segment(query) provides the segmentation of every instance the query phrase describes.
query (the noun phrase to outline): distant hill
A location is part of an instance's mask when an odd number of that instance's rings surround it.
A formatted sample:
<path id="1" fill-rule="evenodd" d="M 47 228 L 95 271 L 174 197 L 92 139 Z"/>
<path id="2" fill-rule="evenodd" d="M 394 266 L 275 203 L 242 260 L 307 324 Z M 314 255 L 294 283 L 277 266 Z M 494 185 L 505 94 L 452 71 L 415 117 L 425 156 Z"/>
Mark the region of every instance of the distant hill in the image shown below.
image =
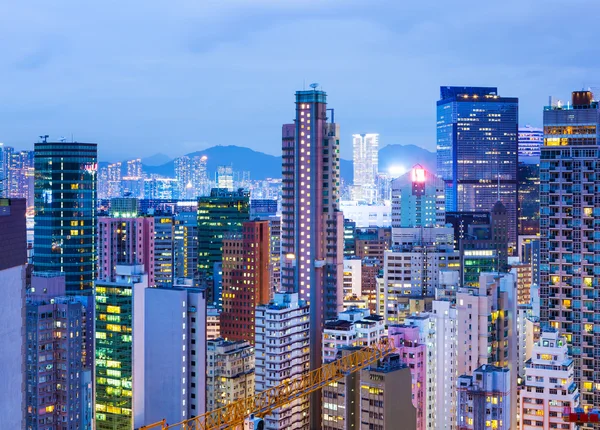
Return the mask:
<path id="1" fill-rule="evenodd" d="M 250 171 L 250 179 L 257 180 L 281 177 L 281 156 L 275 156 L 255 151 L 249 148 L 231 145 L 227 146 L 217 146 L 188 154 L 188 156 L 207 156 L 207 168 L 209 177 L 214 178 L 218 165 L 232 165 L 234 171 Z M 379 168 L 381 172 L 388 172 L 391 166 L 403 166 L 406 170 L 416 164 L 420 164 L 427 169 L 435 172 L 436 164 L 436 154 L 414 145 L 389 145 L 379 150 Z M 143 168 L 145 173 L 174 177 L 174 159 L 158 165 L 149 164 L 143 159 Z M 352 183 L 353 177 L 353 161 L 341 159 L 341 176 L 348 183 Z M 152 162 L 162 156 L 167 157 L 162 154 L 158 154 L 149 158 Z M 100 167 L 107 166 L 107 162 L 100 162 Z M 123 162 L 123 168 L 126 169 L 126 162 Z"/>
<path id="2" fill-rule="evenodd" d="M 407 170 L 416 164 L 420 164 L 426 169 L 434 173 L 436 172 L 436 153 L 414 145 L 387 145 L 379 150 L 379 172 L 389 172 L 391 167 L 401 166 Z"/>
<path id="3" fill-rule="evenodd" d="M 149 166 L 159 166 L 167 163 L 171 161 L 173 159 L 172 158 L 162 153 L 158 153 L 149 157 L 143 158 L 142 161 L 143 164 Z"/>

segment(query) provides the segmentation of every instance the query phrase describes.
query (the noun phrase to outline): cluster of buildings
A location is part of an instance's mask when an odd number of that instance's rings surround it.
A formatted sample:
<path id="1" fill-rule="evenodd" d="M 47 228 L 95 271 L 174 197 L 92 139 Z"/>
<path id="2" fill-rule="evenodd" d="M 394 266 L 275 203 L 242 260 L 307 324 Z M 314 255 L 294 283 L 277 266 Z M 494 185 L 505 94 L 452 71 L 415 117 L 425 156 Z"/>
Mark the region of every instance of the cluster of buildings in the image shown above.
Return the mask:
<path id="1" fill-rule="evenodd" d="M 344 210 L 340 172 L 340 125 L 333 122 L 324 92 L 316 88 L 296 92 L 294 123 L 282 125 L 281 198 L 263 198 L 243 187 L 235 188 L 231 168 L 218 168 L 216 187 L 208 178 L 205 156 L 178 158 L 172 195 L 145 197 L 147 181 L 139 159 L 98 170 L 96 143 L 36 142 L 32 157 L 1 147 L 0 177 L 11 184 L 9 197 L 0 198 L 0 283 L 6 289 L 6 312 L 0 313 L 0 331 L 4 336 L 0 417 L 7 428 L 88 429 L 134 429 L 166 419 L 170 423 L 187 420 L 297 378 L 362 348 L 369 348 L 389 338 L 394 344 L 394 353 L 269 412 L 264 418 L 265 428 L 384 429 L 388 428 L 433 429 L 576 429 L 575 424 L 562 420 L 565 408 L 599 408 L 597 311 L 600 237 L 595 231 L 600 211 L 595 195 L 599 145 L 600 107 L 589 91 L 574 92 L 571 103 L 544 107 L 544 129 L 518 128 L 518 99 L 499 96 L 496 88 L 442 87 L 438 107 L 438 173 L 417 165 L 403 175 L 387 181 L 389 217 L 350 218 Z M 351 189 L 354 207 L 375 207 L 381 200 L 377 134 L 353 135 L 355 179 Z M 30 203 L 34 210 L 33 246 L 28 246 L 26 216 Z"/>

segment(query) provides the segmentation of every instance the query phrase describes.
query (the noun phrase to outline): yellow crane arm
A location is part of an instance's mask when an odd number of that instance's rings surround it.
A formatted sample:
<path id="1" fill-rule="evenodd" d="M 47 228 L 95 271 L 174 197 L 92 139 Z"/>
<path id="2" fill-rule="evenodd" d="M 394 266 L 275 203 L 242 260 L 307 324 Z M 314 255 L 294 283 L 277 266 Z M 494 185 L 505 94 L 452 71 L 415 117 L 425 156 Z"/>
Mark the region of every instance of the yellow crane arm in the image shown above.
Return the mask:
<path id="1" fill-rule="evenodd" d="M 210 430 L 234 428 L 243 424 L 245 418 L 252 414 L 260 418 L 270 414 L 273 410 L 283 406 L 294 400 L 307 395 L 322 388 L 328 384 L 340 379 L 346 375 L 360 370 L 391 354 L 394 350 L 393 341 L 385 337 L 381 342 L 346 355 L 335 361 L 310 372 L 304 376 L 288 380 L 279 385 L 204 414 L 175 424 L 168 425 L 163 421 L 142 427 L 139 430 L 150 430 L 154 429 L 167 430 Z"/>

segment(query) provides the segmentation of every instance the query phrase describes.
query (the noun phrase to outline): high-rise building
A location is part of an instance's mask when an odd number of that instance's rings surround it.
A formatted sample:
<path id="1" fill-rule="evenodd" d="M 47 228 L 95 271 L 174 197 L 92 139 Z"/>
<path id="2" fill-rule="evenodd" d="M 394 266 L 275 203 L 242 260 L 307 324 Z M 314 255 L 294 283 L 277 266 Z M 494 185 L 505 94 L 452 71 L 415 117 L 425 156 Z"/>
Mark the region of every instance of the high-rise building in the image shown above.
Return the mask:
<path id="1" fill-rule="evenodd" d="M 452 229 L 447 227 L 431 227 L 429 228 L 403 228 L 394 230 L 396 237 L 402 241 L 394 245 L 391 250 L 385 252 L 385 256 L 383 268 L 383 290 L 378 290 L 378 308 L 382 313 L 387 323 L 401 323 L 407 315 L 415 311 L 424 311 L 428 307 L 435 296 L 435 289 L 440 279 L 440 272 L 448 270 L 460 271 L 460 253 L 454 249 L 453 242 Z"/>
<path id="2" fill-rule="evenodd" d="M 25 428 L 25 398 L 26 388 L 24 378 L 25 337 L 24 339 L 25 312 L 26 266 L 27 256 L 26 225 L 26 201 L 22 199 L 4 199 L 0 200 L 0 282 L 3 299 L 0 315 L 0 332 L 3 338 L 0 350 L 0 360 L 4 363 L 0 367 L 0 381 L 2 381 L 2 390 L 0 390 L 0 402 L 2 413 L 2 425 L 7 428 L 16 429 Z"/>
<path id="3" fill-rule="evenodd" d="M 8 147 L 3 144 L 5 143 L 0 143 L 0 198 L 8 198 L 8 194 L 7 175 L 8 177 L 7 161 Z"/>
<path id="4" fill-rule="evenodd" d="M 596 328 L 599 322 L 593 317 L 600 309 L 598 300 L 600 288 L 600 264 L 596 256 L 600 245 L 596 224 L 600 221 L 600 212 L 597 201 L 597 177 L 600 172 L 598 132 L 600 125 L 600 103 L 592 100 L 592 93 L 588 91 L 574 91 L 572 95 L 572 103 L 562 106 L 558 105 L 544 107 L 544 145 L 541 150 L 540 171 L 540 278 L 541 322 L 542 326 L 550 325 L 566 336 L 570 352 L 575 364 L 574 377 L 579 387 L 582 406 L 600 407 L 600 391 L 597 384 L 600 379 L 600 370 L 597 365 L 600 355 L 600 331 Z"/>
<path id="5" fill-rule="evenodd" d="M 228 340 L 242 340 L 254 345 L 255 331 L 255 309 L 257 305 L 269 303 L 271 297 L 270 280 L 270 234 L 268 221 L 248 221 L 243 223 L 242 232 L 226 235 L 223 239 L 222 288 L 222 310 L 220 320 L 221 336 Z"/>
<path id="6" fill-rule="evenodd" d="M 494 429 L 501 430 L 511 430 L 516 429 L 516 415 L 511 415 L 510 404 L 516 396 L 516 392 L 512 389 L 510 369 L 491 365 L 482 365 L 469 375 L 463 375 L 458 378 L 458 430 Z"/>
<path id="7" fill-rule="evenodd" d="M 34 151 L 15 151 L 13 147 L 4 147 L 5 179 L 0 186 L 0 191 L 4 186 L 7 198 L 23 198 L 27 200 L 27 206 L 28 210 L 33 209 L 34 201 Z"/>
<path id="8" fill-rule="evenodd" d="M 206 341 L 206 302 L 203 290 L 188 287 L 148 288 L 147 275 L 143 273 L 143 266 L 118 266 L 116 282 L 96 282 L 96 392 L 95 396 L 96 426 L 97 430 L 133 429 L 165 419 L 171 424 L 204 413 L 206 397 L 205 385 Z"/>
<path id="9" fill-rule="evenodd" d="M 532 285 L 540 285 L 540 236 L 519 236 L 518 247 L 518 255 L 521 262 L 531 265 L 532 269 Z"/>
<path id="10" fill-rule="evenodd" d="M 200 197 L 198 201 L 198 273 L 201 281 L 207 286 L 209 303 L 217 302 L 221 299 L 217 296 L 212 284 L 215 264 L 222 261 L 223 251 L 222 243 L 223 237 L 226 233 L 241 232 L 243 223 L 249 220 L 249 192 L 245 190 L 229 191 L 224 189 L 216 188 L 211 190 L 211 195 L 206 197 Z"/>
<path id="11" fill-rule="evenodd" d="M 255 362 L 254 349 L 248 341 L 230 341 L 220 338 L 207 341 L 206 384 L 206 410 L 211 411 L 223 407 L 231 403 L 254 395 L 255 377 Z"/>
<path id="12" fill-rule="evenodd" d="M 154 281 L 156 285 L 164 287 L 172 286 L 174 279 L 173 275 L 174 257 L 174 235 L 173 216 L 169 215 L 158 215 L 154 217 Z"/>
<path id="13" fill-rule="evenodd" d="M 538 163 L 541 153 L 541 147 L 543 146 L 544 138 L 544 130 L 541 128 L 532 127 L 531 125 L 526 125 L 526 126 L 518 128 L 518 153 L 519 161 L 521 162 L 527 159 L 537 158 Z"/>
<path id="14" fill-rule="evenodd" d="M 365 259 L 365 258 L 376 259 L 382 266 L 384 259 L 384 252 L 390 249 L 392 244 L 392 229 L 388 227 L 387 228 L 377 227 L 375 228 L 367 228 L 357 229 L 355 233 L 355 254 L 358 258 Z"/>
<path id="15" fill-rule="evenodd" d="M 472 212 L 489 210 L 499 199 L 508 210 L 509 223 L 509 242 L 516 244 L 517 238 L 518 102 L 518 98 L 497 96 L 497 88 L 469 87 L 440 87 L 441 98 L 437 103 L 437 172 L 445 182 L 446 198 L 446 210 L 451 211 Z"/>
<path id="16" fill-rule="evenodd" d="M 322 424 L 319 428 L 326 430 L 375 429 L 397 428 L 416 429 L 416 416 L 411 397 L 411 377 L 409 367 L 403 363 L 397 353 L 392 355 L 376 364 L 358 372 L 347 374 L 341 379 L 328 385 L 323 388 L 323 411 Z M 337 355 L 342 356 L 355 352 L 360 347 L 343 347 Z"/>
<path id="17" fill-rule="evenodd" d="M 220 313 L 219 309 L 215 306 L 211 305 L 212 306 L 207 306 L 207 340 L 216 339 L 220 337 Z"/>
<path id="18" fill-rule="evenodd" d="M 107 175 L 108 180 L 107 189 L 108 194 L 107 198 L 113 198 L 122 196 L 122 162 L 117 162 L 108 165 L 107 169 L 108 177 Z"/>
<path id="19" fill-rule="evenodd" d="M 142 160 L 138 158 L 139 159 L 135 159 L 127 161 L 127 177 L 131 177 L 140 178 L 143 176 L 142 169 Z"/>
<path id="20" fill-rule="evenodd" d="M 309 371 L 310 364 L 309 359 L 310 347 L 309 327 L 310 323 L 309 306 L 299 299 L 298 293 L 275 293 L 273 302 L 265 305 L 259 305 L 256 309 L 256 326 L 255 347 L 256 359 L 255 384 L 256 392 L 260 392 L 280 384 L 288 380 L 305 376 Z M 301 397 L 280 408 L 275 409 L 271 414 L 265 417 L 265 430 L 278 430 L 287 428 L 300 429 L 309 429 L 309 404 L 308 397 Z M 316 418 L 320 423 L 321 417 L 320 413 Z"/>
<path id="21" fill-rule="evenodd" d="M 231 165 L 228 166 L 218 166 L 217 171 L 217 188 L 224 189 L 228 191 L 234 191 L 233 170 Z"/>
<path id="22" fill-rule="evenodd" d="M 418 227 L 443 226 L 445 222 L 445 196 L 444 181 L 419 165 L 415 165 L 410 171 L 392 181 L 392 227 Z"/>
<path id="23" fill-rule="evenodd" d="M 197 216 L 196 212 L 182 212 L 175 215 L 173 219 L 173 274 L 174 278 L 183 278 L 196 279 L 198 267 L 198 231 Z"/>
<path id="24" fill-rule="evenodd" d="M 353 140 L 353 166 L 354 172 L 353 179 L 354 183 L 352 197 L 353 200 L 371 204 L 377 201 L 377 194 L 376 181 L 378 169 L 379 134 L 373 133 L 368 134 L 355 134 L 352 136 Z"/>
<path id="25" fill-rule="evenodd" d="M 521 429 L 526 430 L 559 428 L 574 430 L 577 426 L 573 423 L 565 424 L 562 418 L 565 407 L 575 408 L 579 406 L 579 393 L 577 385 L 574 381 L 574 362 L 569 356 L 567 349 L 567 341 L 555 330 L 542 332 L 539 340 L 533 348 L 532 356 L 525 364 L 524 385 L 521 390 L 521 407 L 520 411 Z"/>
<path id="26" fill-rule="evenodd" d="M 371 315 L 368 309 L 351 308 L 340 313 L 337 319 L 327 321 L 323 333 L 323 362 L 332 362 L 337 358 L 337 354 L 340 349 L 344 347 L 354 346 L 365 347 L 378 343 L 386 334 L 385 326 L 383 318 L 378 315 Z"/>
<path id="27" fill-rule="evenodd" d="M 154 239 L 154 218 L 150 217 L 98 217 L 98 280 L 115 282 L 117 265 L 142 265 L 148 269 L 148 279 L 149 285 L 154 285 L 154 260 L 155 254 Z"/>
<path id="28" fill-rule="evenodd" d="M 339 144 L 340 136 L 339 125 L 332 120 L 328 122 L 326 92 L 315 89 L 296 92 L 296 106 L 295 123 L 282 125 L 282 178 L 283 184 L 282 207 L 282 254 L 286 257 L 281 266 L 282 276 L 282 289 L 288 292 L 298 292 L 301 299 L 306 301 L 310 306 L 310 367 L 315 369 L 321 366 L 321 352 L 322 332 L 325 319 L 334 319 L 342 308 L 343 232 L 343 213 L 339 210 L 340 166 Z M 320 427 L 320 398 L 317 392 L 311 398 L 311 428 Z"/>
<path id="29" fill-rule="evenodd" d="M 38 142 L 35 146 L 35 193 L 34 270 L 42 272 L 60 271 L 65 273 L 67 294 L 92 293 L 94 276 L 96 271 L 96 197 L 97 145 L 92 143 Z"/>
<path id="30" fill-rule="evenodd" d="M 175 170 L 175 174 L 177 182 L 177 194 L 180 199 L 193 199 L 198 197 L 207 195 L 209 190 L 209 182 L 207 172 L 207 163 L 208 157 L 204 155 L 199 155 L 195 156 L 185 156 L 179 157 L 174 160 Z"/>
<path id="31" fill-rule="evenodd" d="M 518 180 L 519 184 L 518 197 L 519 206 L 518 210 L 519 230 L 519 235 L 535 235 L 539 234 L 539 219 L 540 197 L 539 191 L 540 183 L 539 157 L 536 164 L 527 164 L 520 159 L 518 169 Z"/>
<path id="32" fill-rule="evenodd" d="M 32 276 L 31 290 L 27 297 L 26 316 L 26 385 L 26 428 L 58 428 L 65 424 L 70 428 L 92 428 L 92 408 L 91 369 L 84 369 L 84 343 L 86 308 L 75 296 L 66 296 L 64 273 L 52 272 L 50 273 L 37 273 Z"/>

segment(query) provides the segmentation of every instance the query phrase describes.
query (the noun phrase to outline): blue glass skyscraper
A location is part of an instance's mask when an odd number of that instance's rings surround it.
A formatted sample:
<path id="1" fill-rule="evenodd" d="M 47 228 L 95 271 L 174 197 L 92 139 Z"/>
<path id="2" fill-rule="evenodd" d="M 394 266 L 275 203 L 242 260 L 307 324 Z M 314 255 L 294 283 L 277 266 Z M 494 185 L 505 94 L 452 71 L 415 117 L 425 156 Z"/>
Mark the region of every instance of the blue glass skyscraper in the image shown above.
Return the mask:
<path id="1" fill-rule="evenodd" d="M 440 99 L 437 103 L 437 171 L 445 182 L 446 210 L 452 212 L 489 211 L 499 199 L 508 210 L 509 241 L 516 244 L 517 234 L 518 115 L 518 98 L 498 96 L 496 87 L 440 87 Z"/>
<path id="2" fill-rule="evenodd" d="M 67 294 L 91 294 L 96 268 L 96 229 L 97 145 L 93 143 L 42 142 L 35 144 L 34 221 L 34 271 L 39 272 L 65 272 Z"/>

